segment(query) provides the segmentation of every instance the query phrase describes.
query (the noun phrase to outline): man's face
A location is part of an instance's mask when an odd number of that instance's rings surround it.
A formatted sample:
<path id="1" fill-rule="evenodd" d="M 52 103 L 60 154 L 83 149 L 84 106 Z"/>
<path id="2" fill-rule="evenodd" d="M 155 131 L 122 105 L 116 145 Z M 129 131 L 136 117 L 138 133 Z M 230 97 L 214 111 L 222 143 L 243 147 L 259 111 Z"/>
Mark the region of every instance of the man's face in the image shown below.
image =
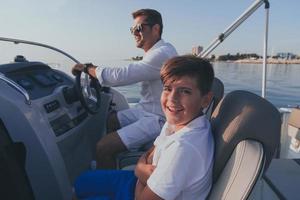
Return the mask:
<path id="1" fill-rule="evenodd" d="M 184 76 L 168 81 L 164 84 L 163 91 L 161 97 L 161 102 L 162 108 L 164 112 L 168 123 L 175 126 L 176 131 L 180 129 L 194 119 L 199 116 L 202 110 L 206 106 L 209 101 L 209 95 L 202 95 L 197 85 L 196 79 L 188 76 Z"/>
<path id="2" fill-rule="evenodd" d="M 156 30 L 154 30 L 153 24 L 151 24 L 147 23 L 146 18 L 145 16 L 139 16 L 134 19 L 134 23 L 131 29 L 133 35 L 136 42 L 136 46 L 139 48 L 142 48 L 146 52 L 155 44 L 158 38 L 157 35 Z"/>

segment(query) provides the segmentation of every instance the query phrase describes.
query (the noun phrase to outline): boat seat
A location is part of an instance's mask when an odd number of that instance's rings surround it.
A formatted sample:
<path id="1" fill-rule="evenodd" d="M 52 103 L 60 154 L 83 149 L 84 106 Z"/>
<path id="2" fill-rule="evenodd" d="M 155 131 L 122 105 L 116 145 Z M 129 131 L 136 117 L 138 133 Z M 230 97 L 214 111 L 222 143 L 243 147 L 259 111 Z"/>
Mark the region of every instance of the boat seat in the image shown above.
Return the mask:
<path id="1" fill-rule="evenodd" d="M 279 149 L 281 122 L 280 114 L 274 106 L 266 100 L 252 93 L 245 91 L 235 91 L 228 94 L 218 105 L 212 115 L 211 123 L 215 141 L 215 161 L 213 171 L 213 184 L 208 200 L 220 199 L 247 199 L 256 183 L 268 167 L 272 158 Z"/>
<path id="2" fill-rule="evenodd" d="M 211 115 L 215 109 L 219 102 L 220 102 L 224 95 L 224 86 L 223 82 L 219 79 L 215 77 L 213 82 L 211 90 L 213 95 L 212 99 L 210 103 L 207 108 L 206 107 L 205 113 L 209 119 L 211 116 Z"/>
<path id="3" fill-rule="evenodd" d="M 152 146 L 154 141 L 151 141 L 143 146 L 139 149 L 135 151 L 130 151 L 124 152 L 118 155 L 117 158 L 117 168 L 120 169 L 134 169 L 134 166 L 137 162 L 140 156 L 144 153 Z M 204 112 L 207 116 L 209 118 L 210 118 L 212 113 L 216 107 L 217 105 L 223 97 L 224 93 L 224 85 L 221 80 L 215 77 L 213 81 L 212 88 L 211 90 L 213 95 L 212 99 L 210 103 Z"/>
<path id="4" fill-rule="evenodd" d="M 290 149 L 296 152 L 300 152 L 300 108 L 293 108 L 288 121 L 288 134 L 291 138 Z"/>

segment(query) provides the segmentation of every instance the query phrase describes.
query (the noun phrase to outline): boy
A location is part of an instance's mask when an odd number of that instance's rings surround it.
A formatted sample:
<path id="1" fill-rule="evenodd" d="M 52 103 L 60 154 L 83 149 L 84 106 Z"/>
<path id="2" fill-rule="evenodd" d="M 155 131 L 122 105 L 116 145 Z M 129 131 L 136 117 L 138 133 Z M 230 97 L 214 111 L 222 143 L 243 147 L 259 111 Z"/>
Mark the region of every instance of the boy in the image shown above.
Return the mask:
<path id="1" fill-rule="evenodd" d="M 164 65 L 160 73 L 163 84 L 163 91 L 161 97 L 161 104 L 167 120 L 160 134 L 156 139 L 153 147 L 144 155 L 140 158 L 135 170 L 137 181 L 135 187 L 135 199 L 151 200 L 162 199 L 205 199 L 209 192 L 211 186 L 212 180 L 213 152 L 214 148 L 213 138 L 208 120 L 202 111 L 209 103 L 212 97 L 210 90 L 214 77 L 214 72 L 210 63 L 200 58 L 188 56 L 178 56 L 167 61 Z M 99 195 L 109 196 L 115 199 L 133 199 L 133 194 L 135 179 L 132 171 L 96 171 L 89 172 L 79 178 L 75 185 L 75 189 L 77 196 L 81 198 L 92 197 Z M 90 191 L 86 184 L 98 185 L 94 191 Z M 111 184 L 109 190 L 104 189 L 103 185 L 99 184 L 99 179 L 107 186 Z"/>

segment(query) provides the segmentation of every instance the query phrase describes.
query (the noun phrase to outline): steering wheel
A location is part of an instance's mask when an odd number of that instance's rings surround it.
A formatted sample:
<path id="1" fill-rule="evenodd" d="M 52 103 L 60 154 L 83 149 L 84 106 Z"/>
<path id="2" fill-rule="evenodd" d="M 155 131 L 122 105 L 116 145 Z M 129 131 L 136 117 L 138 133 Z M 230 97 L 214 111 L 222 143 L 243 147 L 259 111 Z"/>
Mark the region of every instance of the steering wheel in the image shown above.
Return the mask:
<path id="1" fill-rule="evenodd" d="M 81 103 L 88 113 L 93 114 L 95 114 L 99 112 L 101 105 L 101 88 L 102 88 L 98 80 L 95 78 L 87 74 L 83 73 L 80 70 L 76 75 L 75 89 Z M 81 75 L 83 74 L 85 75 L 84 79 L 81 80 Z"/>

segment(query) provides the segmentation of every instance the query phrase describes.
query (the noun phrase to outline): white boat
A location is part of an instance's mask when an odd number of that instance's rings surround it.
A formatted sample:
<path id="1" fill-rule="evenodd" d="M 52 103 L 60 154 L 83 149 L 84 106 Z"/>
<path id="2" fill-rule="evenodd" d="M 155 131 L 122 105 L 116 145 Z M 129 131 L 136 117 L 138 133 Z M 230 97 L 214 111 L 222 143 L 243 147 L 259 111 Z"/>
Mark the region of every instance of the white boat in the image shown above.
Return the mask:
<path id="1" fill-rule="evenodd" d="M 15 58 L 11 57 L 11 61 L 0 65 L 0 147 L 1 185 L 0 196 L 9 199 L 66 200 L 72 198 L 72 185 L 76 177 L 83 171 L 94 167 L 95 151 L 95 143 L 106 133 L 106 116 L 113 103 L 116 110 L 124 109 L 129 107 L 125 97 L 113 88 L 103 88 L 94 81 L 90 88 L 90 79 L 85 76 L 82 80 L 79 75 L 75 78 L 46 62 L 26 60 L 25 57 L 15 54 Z M 300 119 L 299 109 L 294 108 L 292 120 L 290 116 L 292 108 L 277 108 L 281 113 L 282 124 L 280 144 L 267 171 L 259 170 L 261 176 L 259 176 L 243 198 L 235 197 L 239 199 L 298 199 L 297 192 L 300 182 L 300 160 L 299 145 L 300 133 L 299 129 Z M 236 21 L 209 46 L 200 56 L 206 56 L 220 43 L 243 21 L 262 5 L 268 5 L 267 1 L 258 0 Z M 7 42 L 13 45 L 27 45 L 47 48 L 63 54 L 74 63 L 70 66 L 80 62 L 63 51 L 48 45 L 24 40 L 0 37 L 0 43 Z M 236 199 L 227 197 L 222 196 L 222 199 Z M 239 185 L 238 190 L 243 191 L 243 187 Z M 263 88 L 263 97 L 266 88 Z M 267 49 L 267 42 L 264 47 Z"/>

